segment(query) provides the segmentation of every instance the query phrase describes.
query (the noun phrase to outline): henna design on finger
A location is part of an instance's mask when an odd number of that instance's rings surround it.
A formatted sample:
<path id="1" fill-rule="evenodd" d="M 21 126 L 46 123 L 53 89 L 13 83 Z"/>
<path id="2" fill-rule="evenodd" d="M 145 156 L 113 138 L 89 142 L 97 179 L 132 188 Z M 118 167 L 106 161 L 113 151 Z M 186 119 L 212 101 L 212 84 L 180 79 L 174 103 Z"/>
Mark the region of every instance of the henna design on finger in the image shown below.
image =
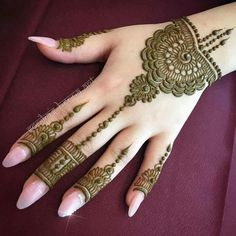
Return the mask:
<path id="1" fill-rule="evenodd" d="M 155 165 L 153 169 L 148 169 L 141 174 L 141 175 L 134 184 L 134 188 L 133 191 L 136 190 L 138 190 L 144 193 L 144 194 L 146 198 L 148 194 L 152 189 L 154 185 L 157 181 L 161 172 L 164 163 L 168 157 L 172 149 L 171 144 L 169 144 L 164 155 L 162 156 L 160 161 L 156 164 Z"/>
<path id="2" fill-rule="evenodd" d="M 24 135 L 23 135 L 17 143 L 22 144 L 26 146 L 30 149 L 32 155 L 36 154 L 38 152 L 42 149 L 47 145 L 56 139 L 57 133 L 61 132 L 63 129 L 63 124 L 73 117 L 75 113 L 78 113 L 86 103 L 83 103 L 78 105 L 73 108 L 72 112 L 69 112 L 63 119 L 56 121 L 54 121 L 47 125 L 46 124 L 40 125 L 30 130 Z"/>
<path id="3" fill-rule="evenodd" d="M 79 147 L 69 140 L 67 140 L 44 162 L 38 167 L 34 173 L 37 176 L 47 184 L 50 189 L 58 182 L 61 177 L 68 173 L 85 160 L 88 157 L 81 151 L 80 147 Z"/>
<path id="4" fill-rule="evenodd" d="M 114 172 L 116 166 L 125 155 L 127 155 L 128 151 L 128 150 L 131 145 L 129 145 L 129 146 L 122 150 L 115 160 L 112 164 L 108 164 L 104 167 L 96 167 L 92 169 L 75 184 L 74 187 L 80 190 L 84 193 L 85 198 L 85 202 L 87 202 L 93 198 L 96 194 L 110 182 L 111 182 L 111 177 Z"/>
<path id="5" fill-rule="evenodd" d="M 105 33 L 112 31 L 108 29 L 107 29 L 97 32 L 84 33 L 81 35 L 71 38 L 62 38 L 58 40 L 59 44 L 59 47 L 58 45 L 57 49 L 61 49 L 62 51 L 71 52 L 73 48 L 79 47 L 80 46 L 84 44 L 86 38 L 91 37 L 89 36 Z"/>

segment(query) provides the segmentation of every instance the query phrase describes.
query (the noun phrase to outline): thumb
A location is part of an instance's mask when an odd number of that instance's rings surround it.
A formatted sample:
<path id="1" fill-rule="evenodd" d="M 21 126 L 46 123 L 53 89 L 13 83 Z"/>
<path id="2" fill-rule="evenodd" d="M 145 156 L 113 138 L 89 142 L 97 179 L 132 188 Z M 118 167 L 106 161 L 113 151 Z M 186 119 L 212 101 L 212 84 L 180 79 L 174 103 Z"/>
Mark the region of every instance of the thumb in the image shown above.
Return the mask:
<path id="1" fill-rule="evenodd" d="M 52 60 L 65 63 L 87 63 L 99 61 L 104 61 L 108 57 L 113 45 L 112 44 L 112 32 L 107 30 L 103 30 L 105 31 L 90 33 L 82 34 L 82 35 L 70 38 L 55 40 L 51 38 L 34 36 L 28 37 L 29 40 L 36 42 L 39 49 L 46 57 Z"/>

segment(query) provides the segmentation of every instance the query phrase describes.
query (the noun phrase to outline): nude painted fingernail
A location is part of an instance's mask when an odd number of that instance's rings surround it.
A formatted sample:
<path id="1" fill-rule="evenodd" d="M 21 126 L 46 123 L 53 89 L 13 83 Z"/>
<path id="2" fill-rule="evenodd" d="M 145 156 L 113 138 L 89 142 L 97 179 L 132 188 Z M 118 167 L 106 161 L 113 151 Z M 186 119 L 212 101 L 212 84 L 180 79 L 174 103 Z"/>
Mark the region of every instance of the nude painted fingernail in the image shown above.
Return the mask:
<path id="1" fill-rule="evenodd" d="M 54 47 L 54 48 L 58 46 L 58 42 L 55 40 L 51 38 L 45 37 L 33 36 L 28 37 L 29 40 L 34 42 L 42 44 L 49 47 Z"/>
<path id="2" fill-rule="evenodd" d="M 129 217 L 131 217 L 135 214 L 143 200 L 144 200 L 144 194 L 140 192 L 137 192 L 135 196 L 133 198 L 129 207 L 128 214 Z"/>
<path id="3" fill-rule="evenodd" d="M 17 146 L 13 148 L 12 148 L 7 155 L 3 161 L 2 164 L 4 167 L 10 167 L 14 166 L 19 163 L 24 161 L 29 158 L 30 152 L 22 147 Z"/>
<path id="4" fill-rule="evenodd" d="M 49 189 L 47 185 L 43 182 L 39 181 L 36 181 L 32 183 L 27 185 L 23 190 L 17 202 L 17 208 L 19 209 L 23 209 L 29 206 L 35 202 L 43 196 Z"/>
<path id="5" fill-rule="evenodd" d="M 64 198 L 62 202 L 59 207 L 58 211 L 58 215 L 61 217 L 69 216 L 70 215 L 77 210 L 83 206 L 85 202 L 84 200 L 84 196 L 81 194 L 77 192 L 79 191 L 75 191 L 73 192 Z"/>

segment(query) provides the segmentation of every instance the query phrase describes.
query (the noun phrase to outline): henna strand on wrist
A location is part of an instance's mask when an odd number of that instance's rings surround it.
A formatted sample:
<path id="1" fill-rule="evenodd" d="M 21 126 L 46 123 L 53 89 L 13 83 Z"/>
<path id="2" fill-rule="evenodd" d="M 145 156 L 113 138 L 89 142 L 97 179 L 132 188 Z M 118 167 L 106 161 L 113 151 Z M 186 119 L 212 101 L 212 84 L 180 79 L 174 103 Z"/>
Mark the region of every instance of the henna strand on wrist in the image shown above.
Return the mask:
<path id="1" fill-rule="evenodd" d="M 133 191 L 136 190 L 138 190 L 144 193 L 144 194 L 146 198 L 148 194 L 152 189 L 154 185 L 157 181 L 161 172 L 164 163 L 168 157 L 172 149 L 171 144 L 169 144 L 164 155 L 161 157 L 160 161 L 156 164 L 155 165 L 153 169 L 148 169 L 143 172 L 134 184 L 134 187 Z"/>

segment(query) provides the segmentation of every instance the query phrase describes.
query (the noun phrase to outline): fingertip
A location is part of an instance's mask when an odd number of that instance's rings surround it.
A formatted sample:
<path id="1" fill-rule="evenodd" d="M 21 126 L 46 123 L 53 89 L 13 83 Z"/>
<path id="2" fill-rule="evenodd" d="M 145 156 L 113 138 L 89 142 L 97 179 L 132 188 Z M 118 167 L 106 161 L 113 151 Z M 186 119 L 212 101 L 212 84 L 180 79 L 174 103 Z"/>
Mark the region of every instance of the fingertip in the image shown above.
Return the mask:
<path id="1" fill-rule="evenodd" d="M 51 48 L 57 48 L 58 46 L 58 42 L 52 38 L 47 37 L 35 36 L 29 36 L 28 39 L 29 40 L 33 42 L 38 43 Z"/>
<path id="2" fill-rule="evenodd" d="M 31 205 L 38 200 L 45 194 L 49 191 L 49 187 L 42 181 L 38 179 L 37 179 L 32 182 L 28 182 L 26 186 L 24 186 L 23 190 L 19 197 L 16 205 L 18 209 L 22 209 L 26 208 Z"/>
<path id="3" fill-rule="evenodd" d="M 67 194 L 67 193 L 65 194 L 61 203 L 58 210 L 58 214 L 60 217 L 64 217 L 72 215 L 75 211 L 82 207 L 85 203 L 85 200 L 83 194 L 79 193 L 81 192 L 77 190 L 72 190 L 74 191 L 69 191 L 71 192 Z"/>
<path id="4" fill-rule="evenodd" d="M 130 203 L 128 211 L 128 215 L 129 217 L 133 217 L 135 213 L 136 213 L 139 208 L 141 204 L 144 199 L 144 195 L 143 193 L 139 191 L 135 191 L 135 193 Z"/>
<path id="5" fill-rule="evenodd" d="M 2 165 L 7 168 L 14 166 L 26 160 L 30 157 L 30 151 L 22 146 L 19 145 L 18 147 L 18 145 L 11 148 L 11 149 L 2 162 Z"/>

